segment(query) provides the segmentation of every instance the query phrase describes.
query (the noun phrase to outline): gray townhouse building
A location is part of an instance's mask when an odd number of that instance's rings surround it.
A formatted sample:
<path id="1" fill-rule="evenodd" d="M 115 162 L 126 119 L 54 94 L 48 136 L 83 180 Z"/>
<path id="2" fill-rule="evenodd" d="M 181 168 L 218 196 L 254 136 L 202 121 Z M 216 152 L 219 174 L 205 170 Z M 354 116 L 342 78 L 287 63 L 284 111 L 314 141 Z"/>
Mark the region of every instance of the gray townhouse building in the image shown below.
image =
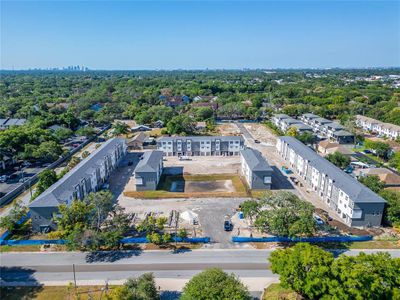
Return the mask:
<path id="1" fill-rule="evenodd" d="M 72 202 L 78 199 L 82 200 L 88 193 L 98 191 L 117 167 L 120 161 L 126 153 L 126 148 L 125 139 L 113 138 L 105 142 L 97 149 L 66 174 L 58 181 L 51 186 L 30 204 L 29 208 L 31 215 L 33 232 L 47 232 L 50 230 L 56 230 L 57 226 L 53 220 L 53 215 L 58 213 L 58 207 L 62 204 L 71 205 Z"/>
<path id="2" fill-rule="evenodd" d="M 269 164 L 264 158 L 259 151 L 251 148 L 247 148 L 240 151 L 241 159 L 241 172 L 244 177 L 249 185 L 250 189 L 271 189 L 272 183 L 272 175 L 273 171 Z"/>
<path id="3" fill-rule="evenodd" d="M 156 190 L 158 184 L 163 170 L 163 151 L 149 151 L 144 153 L 136 167 L 134 173 L 136 191 Z"/>
<path id="4" fill-rule="evenodd" d="M 278 154 L 284 159 L 293 171 L 305 181 L 307 186 L 315 192 L 319 197 L 323 201 L 330 207 L 331 211 L 335 212 L 346 225 L 356 227 L 377 226 L 381 225 L 383 211 L 386 201 L 352 177 L 347 174 L 319 155 L 311 149 L 293 137 L 283 136 L 278 138 L 276 146 Z"/>
<path id="5" fill-rule="evenodd" d="M 163 151 L 164 155 L 169 156 L 231 156 L 240 154 L 240 150 L 244 150 L 244 139 L 240 136 L 178 136 L 176 137 L 162 137 L 157 140 L 157 150 Z"/>
<path id="6" fill-rule="evenodd" d="M 309 113 L 307 114 L 303 114 L 300 118 L 304 124 L 309 125 L 315 133 L 322 136 L 330 139 L 341 144 L 351 144 L 355 142 L 355 138 L 353 134 L 345 130 L 344 126 L 332 121 L 318 116 L 314 114 Z"/>

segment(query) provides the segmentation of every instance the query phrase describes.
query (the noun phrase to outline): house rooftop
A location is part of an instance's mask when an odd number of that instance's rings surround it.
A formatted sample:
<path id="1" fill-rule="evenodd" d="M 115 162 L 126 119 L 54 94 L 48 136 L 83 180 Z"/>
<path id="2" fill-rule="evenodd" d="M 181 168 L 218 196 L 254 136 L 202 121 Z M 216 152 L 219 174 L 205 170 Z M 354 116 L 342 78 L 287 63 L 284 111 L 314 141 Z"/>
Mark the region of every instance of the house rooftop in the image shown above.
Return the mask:
<path id="1" fill-rule="evenodd" d="M 148 151 L 150 152 L 145 152 L 141 158 L 135 169 L 135 173 L 138 172 L 157 172 L 158 167 L 163 158 L 163 152 L 161 151 Z"/>
<path id="2" fill-rule="evenodd" d="M 292 137 L 286 136 L 281 136 L 278 138 L 288 144 L 291 149 L 292 149 L 303 158 L 307 160 L 311 166 L 312 166 L 320 172 L 327 175 L 334 182 L 335 186 L 339 188 L 349 196 L 354 203 L 369 203 L 386 202 L 383 198 L 379 196 L 362 184 L 325 159 L 320 156 L 310 148 L 302 143 L 298 140 Z"/>
<path id="3" fill-rule="evenodd" d="M 257 150 L 251 148 L 247 148 L 245 149 L 240 151 L 241 154 L 244 159 L 252 171 L 266 171 L 264 170 L 272 171 L 272 169 L 268 163 L 258 150 L 257 152 Z"/>

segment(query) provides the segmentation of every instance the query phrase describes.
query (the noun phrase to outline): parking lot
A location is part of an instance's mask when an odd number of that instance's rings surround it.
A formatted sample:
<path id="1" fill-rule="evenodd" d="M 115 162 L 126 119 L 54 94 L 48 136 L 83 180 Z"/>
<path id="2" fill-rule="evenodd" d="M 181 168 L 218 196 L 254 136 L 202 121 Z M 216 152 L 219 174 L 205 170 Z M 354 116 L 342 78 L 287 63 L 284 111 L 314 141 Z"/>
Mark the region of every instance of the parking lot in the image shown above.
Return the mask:
<path id="1" fill-rule="evenodd" d="M 5 175 L 9 177 L 5 182 L 1 182 L 0 185 L 0 198 L 4 195 L 8 193 L 16 188 L 21 185 L 22 178 L 29 178 L 40 172 L 44 169 L 44 166 L 39 164 L 35 164 L 37 165 L 32 165 L 25 167 L 21 166 L 21 169 L 18 168 L 20 167 L 16 167 L 12 170 L 8 170 L 7 172 L 1 173 L 1 175 Z"/>

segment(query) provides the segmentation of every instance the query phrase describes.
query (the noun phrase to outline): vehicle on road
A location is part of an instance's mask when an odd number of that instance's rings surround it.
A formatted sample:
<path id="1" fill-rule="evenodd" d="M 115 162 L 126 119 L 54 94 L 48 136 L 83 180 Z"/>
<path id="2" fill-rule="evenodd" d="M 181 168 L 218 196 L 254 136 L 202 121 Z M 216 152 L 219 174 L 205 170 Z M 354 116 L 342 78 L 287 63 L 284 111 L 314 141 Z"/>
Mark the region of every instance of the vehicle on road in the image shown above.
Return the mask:
<path id="1" fill-rule="evenodd" d="M 254 142 L 255 143 L 259 144 L 261 142 L 257 139 L 255 139 Z"/>
<path id="2" fill-rule="evenodd" d="M 227 231 L 232 231 L 233 229 L 233 225 L 231 221 L 232 220 L 225 220 L 224 223 L 224 230 Z"/>
<path id="3" fill-rule="evenodd" d="M 179 160 L 182 161 L 186 160 L 190 160 L 190 157 L 188 156 L 179 156 Z"/>
<path id="4" fill-rule="evenodd" d="M 299 182 L 300 181 L 296 178 L 292 176 L 291 175 L 290 179 L 293 183 L 297 185 Z"/>
<path id="5" fill-rule="evenodd" d="M 30 179 L 25 177 L 23 178 L 22 178 L 18 181 L 21 183 L 23 183 L 29 180 Z"/>

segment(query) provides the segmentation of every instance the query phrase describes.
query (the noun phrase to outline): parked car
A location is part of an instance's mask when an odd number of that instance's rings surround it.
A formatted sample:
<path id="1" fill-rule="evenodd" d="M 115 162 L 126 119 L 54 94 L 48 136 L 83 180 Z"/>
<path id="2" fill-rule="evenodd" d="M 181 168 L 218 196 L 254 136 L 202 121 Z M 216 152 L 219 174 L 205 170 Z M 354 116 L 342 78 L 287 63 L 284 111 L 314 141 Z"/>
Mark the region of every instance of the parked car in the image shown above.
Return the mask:
<path id="1" fill-rule="evenodd" d="M 233 227 L 233 225 L 231 221 L 229 220 L 225 220 L 224 223 L 224 230 L 227 231 L 232 231 Z"/>
<path id="2" fill-rule="evenodd" d="M 363 151 L 362 152 L 362 153 L 367 154 L 371 154 L 372 152 L 370 150 L 366 149 Z"/>
<path id="3" fill-rule="evenodd" d="M 253 141 L 258 144 L 260 143 L 260 141 L 256 139 Z"/>
<path id="4" fill-rule="evenodd" d="M 315 221 L 317 224 L 318 225 L 324 225 L 324 222 L 321 217 L 315 214 L 314 213 L 314 217 L 313 215 Z"/>
<path id="5" fill-rule="evenodd" d="M 1 175 L 0 178 L 0 183 L 2 183 L 6 182 L 6 181 L 8 178 L 8 176 L 6 175 Z"/>
<path id="6" fill-rule="evenodd" d="M 291 175 L 290 179 L 293 183 L 297 185 L 299 183 L 298 179 L 292 176 Z"/>
<path id="7" fill-rule="evenodd" d="M 30 179 L 25 177 L 23 178 L 22 178 L 18 181 L 21 183 L 23 183 L 29 180 Z"/>

